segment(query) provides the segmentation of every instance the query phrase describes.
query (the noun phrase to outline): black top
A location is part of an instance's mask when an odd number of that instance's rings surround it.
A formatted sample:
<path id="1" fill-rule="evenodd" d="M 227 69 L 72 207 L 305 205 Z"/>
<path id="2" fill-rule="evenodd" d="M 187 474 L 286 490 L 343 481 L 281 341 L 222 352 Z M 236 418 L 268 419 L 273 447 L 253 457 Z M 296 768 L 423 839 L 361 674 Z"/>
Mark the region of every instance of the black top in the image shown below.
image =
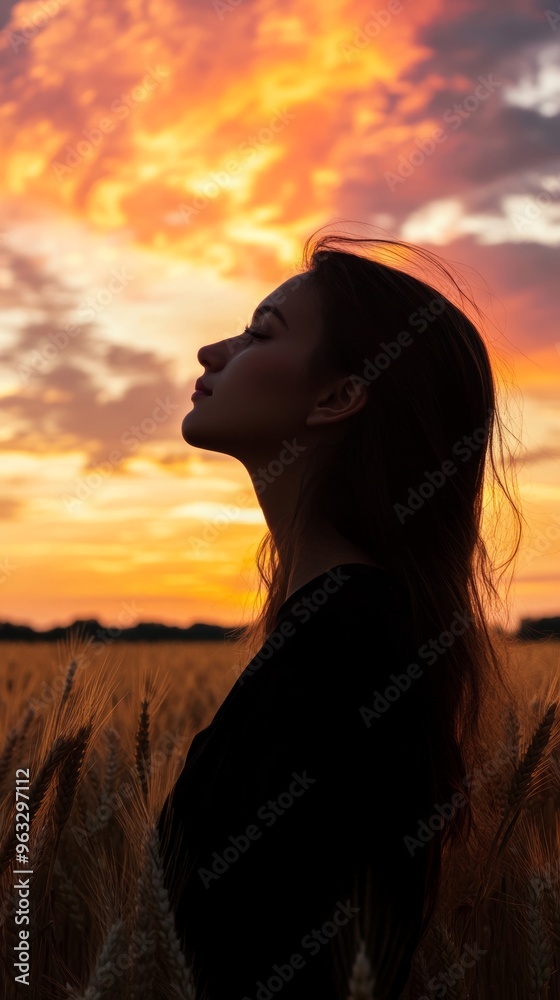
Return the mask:
<path id="1" fill-rule="evenodd" d="M 407 980 L 421 922 L 427 849 L 409 846 L 421 819 L 432 816 L 434 804 L 425 735 L 429 712 L 424 683 L 426 671 L 411 640 L 409 595 L 389 571 L 363 564 L 350 563 L 335 567 L 299 588 L 280 608 L 273 632 L 237 680 L 209 725 L 193 738 L 183 770 L 159 817 L 160 840 L 170 828 L 171 842 L 163 841 L 165 874 L 181 942 L 195 976 L 199 1000 L 270 1000 L 279 990 L 281 1000 L 346 1000 L 348 979 L 359 938 L 364 936 L 377 977 L 376 1000 L 397 1000 Z M 180 860 L 176 868 L 170 851 L 174 846 Z M 419 668 L 407 675 L 408 665 L 419 662 Z"/>

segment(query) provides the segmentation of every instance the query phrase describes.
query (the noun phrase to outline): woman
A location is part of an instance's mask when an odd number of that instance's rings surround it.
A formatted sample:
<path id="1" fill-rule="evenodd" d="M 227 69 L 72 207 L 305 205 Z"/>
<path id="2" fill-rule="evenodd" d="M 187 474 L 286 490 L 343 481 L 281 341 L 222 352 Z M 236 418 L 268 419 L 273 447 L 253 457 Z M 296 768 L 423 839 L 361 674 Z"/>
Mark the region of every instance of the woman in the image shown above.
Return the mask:
<path id="1" fill-rule="evenodd" d="M 482 692 L 499 682 L 510 696 L 492 640 L 483 597 L 497 597 L 490 559 L 481 535 L 482 496 L 488 464 L 519 522 L 519 513 L 495 468 L 491 446 L 499 421 L 492 368 L 482 337 L 463 311 L 428 283 L 388 264 L 351 251 L 352 243 L 385 244 L 410 261 L 415 248 L 405 243 L 326 236 L 304 249 L 305 269 L 265 297 L 245 332 L 199 349 L 203 389 L 182 424 L 183 437 L 190 445 L 234 456 L 248 469 L 269 530 L 256 556 L 266 601 L 241 642 L 245 667 L 209 726 L 194 737 L 182 772 L 161 813 L 159 827 L 176 924 L 201 997 L 216 1000 L 268 1000 L 278 992 L 285 998 L 346 999 L 352 964 L 361 937 L 372 966 L 377 1000 L 397 1000 L 408 981 L 412 956 L 432 915 L 439 889 L 442 848 L 468 833 L 473 819 L 464 778 L 476 752 Z M 436 258 L 417 250 L 423 267 Z"/>

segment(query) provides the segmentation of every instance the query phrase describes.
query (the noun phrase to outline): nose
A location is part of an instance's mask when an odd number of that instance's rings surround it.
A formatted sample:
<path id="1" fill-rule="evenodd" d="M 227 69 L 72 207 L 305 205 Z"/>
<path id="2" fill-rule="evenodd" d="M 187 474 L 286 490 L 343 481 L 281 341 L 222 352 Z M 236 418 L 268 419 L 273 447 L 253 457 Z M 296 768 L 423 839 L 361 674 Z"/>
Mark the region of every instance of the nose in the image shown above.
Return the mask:
<path id="1" fill-rule="evenodd" d="M 198 350 L 197 355 L 197 360 L 204 368 L 208 368 L 212 370 L 219 370 L 225 363 L 226 359 L 234 353 L 236 341 L 240 338 L 230 337 L 209 345 L 205 345 Z"/>
<path id="2" fill-rule="evenodd" d="M 218 344 L 213 344 L 211 345 L 206 345 L 200 348 L 197 353 L 197 360 L 203 368 L 212 370 L 218 366 L 219 368 L 219 359 Z"/>

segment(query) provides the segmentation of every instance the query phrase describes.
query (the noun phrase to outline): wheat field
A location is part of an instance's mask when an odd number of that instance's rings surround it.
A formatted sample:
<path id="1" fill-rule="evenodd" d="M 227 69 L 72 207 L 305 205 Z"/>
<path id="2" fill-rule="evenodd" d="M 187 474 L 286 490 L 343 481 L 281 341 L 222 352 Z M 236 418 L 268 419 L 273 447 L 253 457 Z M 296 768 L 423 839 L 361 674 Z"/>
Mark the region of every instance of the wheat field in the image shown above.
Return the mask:
<path id="1" fill-rule="evenodd" d="M 38 1000 L 122 1000 L 206 999 L 198 995 L 178 940 L 162 874 L 155 824 L 165 799 L 182 768 L 193 735 L 209 723 L 243 667 L 230 643 L 109 643 L 100 652 L 76 637 L 67 643 L 3 643 L 0 648 L 0 995 L 7 1000 L 25 995 Z M 489 704 L 485 710 L 486 765 L 470 778 L 478 830 L 465 849 L 444 853 L 442 890 L 429 930 L 414 956 L 411 976 L 400 1000 L 428 1000 L 445 995 L 449 1000 L 560 1000 L 560 711 L 557 707 L 560 681 L 560 641 L 515 644 L 508 664 L 516 692 L 516 706 Z M 362 928 L 353 930 L 350 978 L 341 1000 L 378 1000 L 368 955 L 368 933 Z M 25 877 L 17 872 L 32 869 L 29 887 L 32 903 L 26 902 Z"/>

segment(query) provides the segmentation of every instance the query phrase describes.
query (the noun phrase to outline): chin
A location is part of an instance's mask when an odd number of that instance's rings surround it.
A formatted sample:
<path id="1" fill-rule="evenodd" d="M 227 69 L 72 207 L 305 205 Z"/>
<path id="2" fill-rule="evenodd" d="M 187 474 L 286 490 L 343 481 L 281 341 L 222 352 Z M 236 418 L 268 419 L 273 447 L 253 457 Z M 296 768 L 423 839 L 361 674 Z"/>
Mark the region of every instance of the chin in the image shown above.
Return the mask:
<path id="1" fill-rule="evenodd" d="M 193 435 L 189 430 L 189 419 L 193 411 L 188 412 L 182 420 L 181 430 L 182 436 L 185 441 L 190 444 L 196 444 L 192 437 L 196 437 L 196 434 Z"/>
<path id="2" fill-rule="evenodd" d="M 214 450 L 214 445 L 207 432 L 205 433 L 203 427 L 197 428 L 196 421 L 190 421 L 194 410 L 186 414 L 182 421 L 181 432 L 183 439 L 191 446 L 208 450 Z"/>

